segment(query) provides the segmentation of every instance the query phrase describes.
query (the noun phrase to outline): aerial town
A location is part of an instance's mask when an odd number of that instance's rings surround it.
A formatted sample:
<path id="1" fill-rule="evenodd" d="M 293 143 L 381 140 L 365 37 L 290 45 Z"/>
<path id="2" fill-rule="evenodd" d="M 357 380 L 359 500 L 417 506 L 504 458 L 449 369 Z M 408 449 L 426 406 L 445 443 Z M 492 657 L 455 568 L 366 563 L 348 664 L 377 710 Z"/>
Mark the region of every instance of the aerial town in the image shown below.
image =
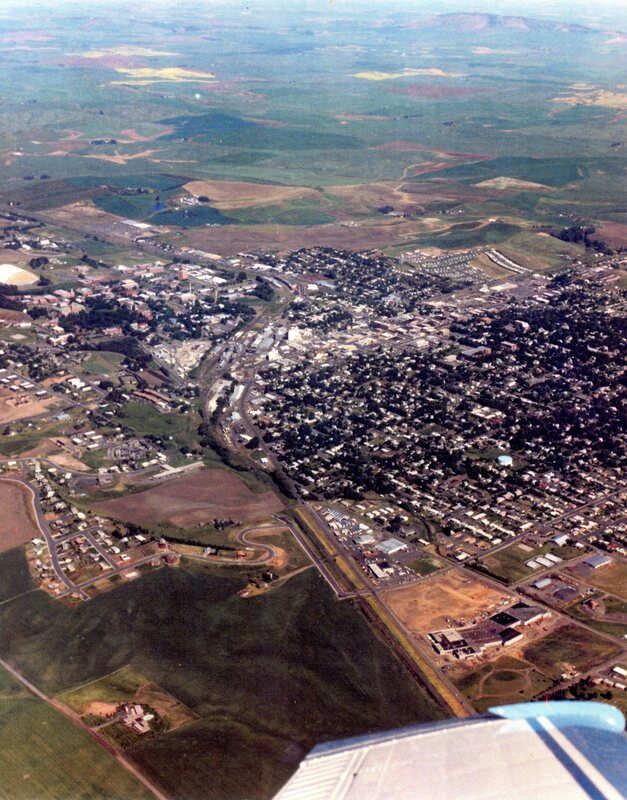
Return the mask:
<path id="1" fill-rule="evenodd" d="M 0 795 L 7 800 L 268 800 L 290 796 L 292 776 L 316 771 L 341 742 L 345 797 L 375 797 L 373 765 L 401 728 L 462 731 L 496 718 L 576 708 L 622 730 L 627 712 L 627 227 L 625 215 L 625 29 L 615 8 L 537 4 L 532 18 L 522 6 L 473 12 L 454 0 L 434 4 L 310 3 L 290 10 L 273 3 L 139 4 L 7 0 L 0 16 L 3 99 L 0 130 Z M 363 736 L 383 737 L 362 762 L 350 743 Z M 523 785 L 505 758 L 490 780 Z M 539 782 L 545 772 L 536 763 L 523 767 Z M 405 769 L 385 755 L 386 771 Z"/>
<path id="2" fill-rule="evenodd" d="M 180 515 L 159 526 L 116 494 L 160 491 L 164 499 L 220 461 L 236 475 L 256 475 L 280 502 L 272 507 L 339 598 L 354 598 L 392 615 L 396 648 L 415 670 L 434 670 L 443 696 L 463 708 L 483 708 L 490 698 L 476 693 L 472 676 L 510 668 L 519 676 L 524 696 L 563 691 L 585 679 L 620 692 L 627 629 L 621 591 L 627 571 L 627 492 L 620 480 L 627 454 L 620 408 L 625 347 L 624 257 L 602 256 L 591 266 L 570 262 L 552 275 L 527 269 L 492 247 L 436 257 L 410 250 L 400 258 L 321 247 L 282 253 L 244 252 L 228 259 L 203 251 L 152 244 L 142 229 L 122 264 L 93 259 L 36 220 L 5 212 L 3 248 L 28 257 L 28 271 L 39 280 L 4 290 L 0 388 L 3 417 L 3 474 L 33 489 L 40 532 L 24 545 L 31 577 L 40 588 L 64 604 L 78 604 L 161 567 L 191 563 L 270 566 L 267 578 L 249 577 L 252 590 L 273 589 L 276 550 L 254 540 L 207 539 L 207 531 L 239 531 L 251 518 L 222 509 L 190 526 Z M 564 629 L 586 648 L 596 646 L 602 658 L 587 663 L 566 655 L 542 673 L 528 653 L 541 652 Z"/>

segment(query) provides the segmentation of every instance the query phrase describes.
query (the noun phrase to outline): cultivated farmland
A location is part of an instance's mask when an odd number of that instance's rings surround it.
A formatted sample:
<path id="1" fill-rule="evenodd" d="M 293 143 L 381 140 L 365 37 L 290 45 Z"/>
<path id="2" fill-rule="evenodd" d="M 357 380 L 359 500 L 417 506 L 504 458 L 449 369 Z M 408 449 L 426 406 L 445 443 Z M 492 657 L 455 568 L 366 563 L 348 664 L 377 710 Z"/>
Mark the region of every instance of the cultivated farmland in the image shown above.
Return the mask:
<path id="1" fill-rule="evenodd" d="M 147 800 L 153 796 L 133 777 L 83 731 L 77 727 L 60 713 L 31 695 L 5 671 L 0 670 L 0 773 L 2 777 L 2 796 L 16 800 L 47 800 L 84 797 L 93 800 Z"/>
<path id="2" fill-rule="evenodd" d="M 0 507 L 2 511 L 2 520 L 0 524 L 0 552 L 6 551 L 35 537 L 40 533 L 36 520 L 33 504 L 32 490 L 14 480 L 6 479 L 0 479 Z"/>
<path id="3" fill-rule="evenodd" d="M 237 475 L 226 470 L 211 469 L 197 472 L 191 475 L 168 481 L 142 492 L 97 503 L 93 507 L 98 513 L 137 524 L 150 524 L 166 522 L 181 528 L 187 528 L 204 524 L 215 519 L 231 519 L 236 522 L 249 522 L 263 519 L 281 510 L 283 506 L 278 497 L 271 491 L 254 494 Z"/>

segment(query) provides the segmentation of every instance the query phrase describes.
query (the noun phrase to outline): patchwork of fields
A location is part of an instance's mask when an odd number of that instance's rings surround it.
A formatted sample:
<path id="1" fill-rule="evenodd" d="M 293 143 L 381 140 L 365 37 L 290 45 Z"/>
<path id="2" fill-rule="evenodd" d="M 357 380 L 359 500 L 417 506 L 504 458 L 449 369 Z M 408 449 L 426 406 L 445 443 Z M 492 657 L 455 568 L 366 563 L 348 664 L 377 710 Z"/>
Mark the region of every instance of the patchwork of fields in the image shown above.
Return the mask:
<path id="1" fill-rule="evenodd" d="M 623 170 L 621 135 L 626 97 L 620 72 L 622 41 L 591 30 L 531 25 L 524 29 L 498 23 L 468 29 L 444 18 L 436 24 L 408 25 L 404 14 L 390 10 L 385 25 L 375 24 L 369 15 L 352 9 L 348 28 L 332 8 L 311 20 L 321 39 L 317 46 L 298 25 L 284 31 L 282 16 L 251 6 L 249 24 L 233 29 L 218 9 L 210 45 L 196 27 L 193 9 L 182 10 L 176 26 L 161 10 L 148 20 L 129 11 L 112 26 L 90 21 L 90 50 L 77 43 L 73 27 L 58 14 L 44 42 L 30 37 L 22 22 L 9 19 L 7 37 L 0 45 L 8 54 L 6 78 L 11 89 L 0 144 L 3 162 L 0 195 L 33 210 L 72 209 L 95 222 L 91 207 L 112 216 L 97 217 L 102 225 L 129 218 L 193 232 L 190 243 L 229 254 L 257 243 L 280 246 L 337 245 L 341 231 L 325 230 L 347 222 L 352 247 L 387 247 L 407 241 L 444 250 L 510 241 L 534 223 L 559 224 L 564 213 L 605 225 L 614 247 L 624 242 L 625 216 L 617 177 Z M 402 229 L 381 225 L 379 208 L 390 205 L 404 216 Z M 351 196 L 350 188 L 383 183 L 390 185 L 386 201 L 376 192 Z M 426 208 L 441 220 L 442 234 L 434 237 L 424 218 Z M 51 101 L 36 123 L 30 117 L 29 102 Z M 242 64 L 241 47 L 251 52 L 249 67 Z M 137 38 L 160 47 L 137 46 Z M 14 150 L 17 140 L 27 142 L 22 151 Z"/>

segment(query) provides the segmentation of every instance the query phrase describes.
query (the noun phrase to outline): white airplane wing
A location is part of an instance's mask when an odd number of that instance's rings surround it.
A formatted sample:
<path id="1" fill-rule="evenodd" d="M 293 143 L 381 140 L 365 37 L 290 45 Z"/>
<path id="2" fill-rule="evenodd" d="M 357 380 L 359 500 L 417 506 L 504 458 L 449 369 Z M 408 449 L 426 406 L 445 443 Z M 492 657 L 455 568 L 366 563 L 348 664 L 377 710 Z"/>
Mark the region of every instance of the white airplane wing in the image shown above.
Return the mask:
<path id="1" fill-rule="evenodd" d="M 300 765 L 298 770 L 276 796 L 275 800 L 454 800 L 621 800 L 627 796 L 627 741 L 624 716 L 611 705 L 593 702 L 562 701 L 542 703 L 530 703 L 492 708 L 487 716 L 411 727 L 316 746 Z"/>

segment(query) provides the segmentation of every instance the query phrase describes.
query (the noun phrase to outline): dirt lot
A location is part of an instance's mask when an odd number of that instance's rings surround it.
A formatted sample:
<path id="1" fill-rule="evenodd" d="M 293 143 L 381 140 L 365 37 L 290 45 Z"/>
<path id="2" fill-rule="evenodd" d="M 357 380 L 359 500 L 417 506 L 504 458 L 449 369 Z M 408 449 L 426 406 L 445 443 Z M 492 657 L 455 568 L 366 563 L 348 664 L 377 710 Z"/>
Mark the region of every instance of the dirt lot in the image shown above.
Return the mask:
<path id="1" fill-rule="evenodd" d="M 0 525 L 0 553 L 19 545 L 39 535 L 40 531 L 36 521 L 32 503 L 32 494 L 26 487 L 16 481 L 4 477 L 0 481 L 0 509 L 2 509 L 2 521 Z"/>
<path id="2" fill-rule="evenodd" d="M 154 683 L 148 683 L 138 689 L 133 698 L 133 701 L 153 708 L 158 712 L 160 716 L 167 719 L 169 723 L 169 730 L 174 730 L 197 719 L 197 715 L 193 712 L 179 700 Z"/>
<path id="3" fill-rule="evenodd" d="M 185 184 L 184 188 L 193 195 L 207 196 L 211 205 L 219 209 L 232 209 L 243 208 L 259 204 L 268 205 L 285 201 L 320 196 L 315 190 L 297 186 L 280 186 L 232 181 L 207 180 L 205 181 L 195 181 Z"/>
<path id="4" fill-rule="evenodd" d="M 121 134 L 126 137 L 131 142 L 149 142 L 154 141 L 162 136 L 174 133 L 175 129 L 174 126 L 161 126 L 161 130 L 154 134 L 148 136 L 142 135 L 132 128 L 122 130 Z"/>
<path id="5" fill-rule="evenodd" d="M 139 229 L 130 225 L 124 224 L 122 218 L 106 212 L 87 202 L 76 202 L 46 211 L 45 220 L 60 226 L 67 226 L 74 230 L 88 231 L 91 235 L 100 233 L 118 240 L 131 240 L 137 236 Z M 161 225 L 159 229 L 163 234 L 168 233 L 169 229 Z"/>
<path id="6" fill-rule="evenodd" d="M 225 470 L 204 470 L 184 477 L 168 481 L 142 492 L 97 503 L 93 507 L 98 513 L 138 524 L 152 524 L 167 521 L 181 528 L 188 528 L 207 523 L 215 519 L 232 519 L 237 522 L 250 522 L 266 518 L 282 508 L 282 503 L 272 491 L 254 494 L 238 476 Z"/>
<path id="7" fill-rule="evenodd" d="M 493 614 L 499 606 L 511 602 L 511 596 L 486 585 L 471 575 L 451 571 L 445 575 L 411 586 L 388 592 L 385 597 L 387 603 L 399 618 L 412 632 L 421 633 L 457 626 L 470 624 L 488 612 Z"/>
<path id="8" fill-rule="evenodd" d="M 98 701 L 94 701 L 86 706 L 84 710 L 84 714 L 105 717 L 115 714 L 118 706 L 114 703 L 106 703 Z"/>
<path id="9" fill-rule="evenodd" d="M 59 446 L 50 439 L 42 439 L 32 448 L 21 453 L 20 456 L 25 458 L 40 457 L 46 456 L 51 453 L 59 450 Z"/>
<path id="10" fill-rule="evenodd" d="M 42 414 L 52 406 L 57 404 L 56 398 L 46 398 L 39 400 L 32 399 L 29 395 L 21 392 L 15 393 L 11 393 L 0 390 L 0 424 L 5 424 L 18 420 Z"/>
<path id="11" fill-rule="evenodd" d="M 60 453 L 50 456 L 50 460 L 59 466 L 70 470 L 83 471 L 90 471 L 89 467 L 77 458 L 67 453 Z"/>

